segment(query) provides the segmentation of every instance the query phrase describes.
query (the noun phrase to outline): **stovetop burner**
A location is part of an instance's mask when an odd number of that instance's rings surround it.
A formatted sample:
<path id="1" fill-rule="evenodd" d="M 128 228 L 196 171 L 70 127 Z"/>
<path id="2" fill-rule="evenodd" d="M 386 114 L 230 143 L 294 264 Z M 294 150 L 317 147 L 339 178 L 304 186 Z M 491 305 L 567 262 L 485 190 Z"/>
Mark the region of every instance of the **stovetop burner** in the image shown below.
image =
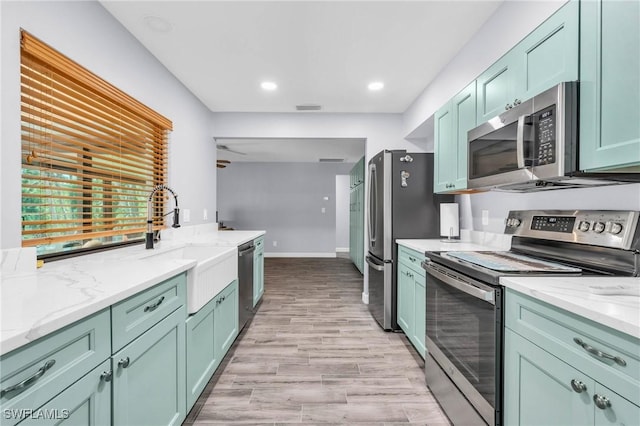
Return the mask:
<path id="1" fill-rule="evenodd" d="M 443 255 L 464 261 L 486 268 L 496 271 L 513 272 L 555 272 L 580 273 L 581 269 L 560 264 L 510 252 L 448 252 Z"/>

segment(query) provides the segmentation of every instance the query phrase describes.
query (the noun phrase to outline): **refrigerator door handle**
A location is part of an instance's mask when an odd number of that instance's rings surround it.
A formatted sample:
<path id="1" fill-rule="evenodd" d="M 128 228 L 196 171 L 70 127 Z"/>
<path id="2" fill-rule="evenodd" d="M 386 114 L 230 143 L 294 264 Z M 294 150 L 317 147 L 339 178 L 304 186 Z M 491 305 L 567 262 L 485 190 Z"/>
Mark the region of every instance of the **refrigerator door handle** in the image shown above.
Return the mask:
<path id="1" fill-rule="evenodd" d="M 369 201 L 368 205 L 369 209 L 369 221 L 368 221 L 370 245 L 375 245 L 376 237 L 375 232 L 376 228 L 377 216 L 377 189 L 376 168 L 376 164 L 370 164 L 369 167 L 370 174 L 369 178 Z"/>
<path id="2" fill-rule="evenodd" d="M 374 270 L 381 272 L 385 271 L 384 270 L 384 264 L 381 265 L 375 262 L 370 256 L 366 256 L 366 261 L 370 267 L 371 266 Z"/>

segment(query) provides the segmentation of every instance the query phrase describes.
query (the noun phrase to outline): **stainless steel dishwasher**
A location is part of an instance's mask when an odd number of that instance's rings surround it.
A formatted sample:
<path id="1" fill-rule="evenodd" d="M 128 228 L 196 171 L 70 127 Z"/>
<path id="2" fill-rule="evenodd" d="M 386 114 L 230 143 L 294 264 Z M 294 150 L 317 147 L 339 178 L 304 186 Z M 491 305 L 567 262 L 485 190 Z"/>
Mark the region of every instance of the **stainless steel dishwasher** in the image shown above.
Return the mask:
<path id="1" fill-rule="evenodd" d="M 253 277 L 254 255 L 255 248 L 253 240 L 238 247 L 238 277 L 239 299 L 239 331 L 243 328 L 254 313 L 253 308 Z"/>

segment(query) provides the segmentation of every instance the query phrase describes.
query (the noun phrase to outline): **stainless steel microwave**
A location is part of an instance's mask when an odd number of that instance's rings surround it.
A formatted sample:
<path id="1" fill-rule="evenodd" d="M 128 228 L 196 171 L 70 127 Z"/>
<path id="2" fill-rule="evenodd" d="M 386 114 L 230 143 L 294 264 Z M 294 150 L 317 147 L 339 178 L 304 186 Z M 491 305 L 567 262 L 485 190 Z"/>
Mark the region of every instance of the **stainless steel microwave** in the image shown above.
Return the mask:
<path id="1" fill-rule="evenodd" d="M 576 171 L 577 165 L 577 156 L 578 82 L 564 82 L 530 99 L 519 104 L 468 132 L 468 189 L 483 189 L 498 188 L 518 190 L 525 190 L 539 186 L 546 186 L 555 180 L 560 180 Z"/>

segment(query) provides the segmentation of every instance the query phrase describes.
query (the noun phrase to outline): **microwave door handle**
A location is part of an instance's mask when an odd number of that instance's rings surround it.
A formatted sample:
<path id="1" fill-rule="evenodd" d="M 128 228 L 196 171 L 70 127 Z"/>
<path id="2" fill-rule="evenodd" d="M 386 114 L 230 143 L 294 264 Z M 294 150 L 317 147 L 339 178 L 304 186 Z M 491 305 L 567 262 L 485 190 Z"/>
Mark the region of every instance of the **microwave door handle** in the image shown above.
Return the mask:
<path id="1" fill-rule="evenodd" d="M 518 118 L 516 141 L 516 145 L 517 165 L 518 169 L 522 169 L 525 167 L 524 148 L 524 129 L 526 121 L 527 115 L 523 115 Z"/>

